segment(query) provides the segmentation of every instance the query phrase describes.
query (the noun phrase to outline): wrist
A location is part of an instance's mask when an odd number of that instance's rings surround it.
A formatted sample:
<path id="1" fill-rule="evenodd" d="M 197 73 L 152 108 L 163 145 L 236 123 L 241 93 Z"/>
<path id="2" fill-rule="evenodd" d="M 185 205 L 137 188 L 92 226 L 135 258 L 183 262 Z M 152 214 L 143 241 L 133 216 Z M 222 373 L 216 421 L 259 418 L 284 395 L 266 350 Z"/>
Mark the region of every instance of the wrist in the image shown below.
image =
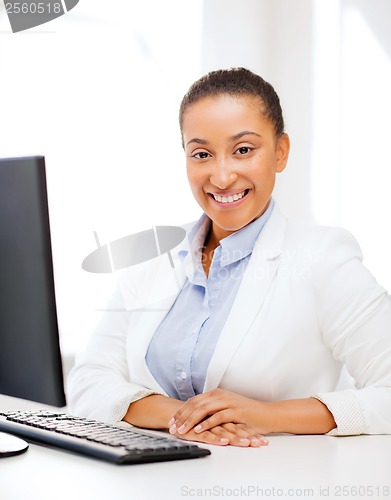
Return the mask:
<path id="1" fill-rule="evenodd" d="M 275 429 L 279 426 L 275 423 L 277 412 L 277 408 L 275 408 L 276 403 L 274 402 L 256 401 L 256 406 L 254 414 L 255 415 L 255 419 L 252 424 L 257 431 L 264 435 L 279 432 Z"/>
<path id="2" fill-rule="evenodd" d="M 168 429 L 168 423 L 172 416 L 179 408 L 182 404 L 182 402 L 173 398 L 158 394 L 154 394 L 143 398 L 134 402 L 129 405 L 127 412 L 123 419 L 125 421 L 135 426 L 156 429 Z"/>

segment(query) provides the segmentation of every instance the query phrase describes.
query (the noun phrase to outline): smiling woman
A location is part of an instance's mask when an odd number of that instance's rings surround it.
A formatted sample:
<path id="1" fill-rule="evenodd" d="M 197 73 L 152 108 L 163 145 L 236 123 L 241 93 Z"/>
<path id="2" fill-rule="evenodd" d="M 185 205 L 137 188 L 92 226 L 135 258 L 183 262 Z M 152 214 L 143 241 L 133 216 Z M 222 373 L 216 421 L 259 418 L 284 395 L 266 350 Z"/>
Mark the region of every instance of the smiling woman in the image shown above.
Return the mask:
<path id="1" fill-rule="evenodd" d="M 279 100 L 273 88 L 259 76 L 243 68 L 213 71 L 196 82 L 184 97 L 180 111 L 180 124 L 190 187 L 204 214 L 188 228 L 187 239 L 172 252 L 175 265 L 175 280 L 170 263 L 159 259 L 126 271 L 107 310 L 124 312 L 105 313 L 85 352 L 78 359 L 69 379 L 69 401 L 74 413 L 112 422 L 121 420 L 142 427 L 167 429 L 180 438 L 213 444 L 257 447 L 268 443 L 263 434 L 276 432 L 341 435 L 391 433 L 391 302 L 387 293 L 362 264 L 361 252 L 353 236 L 343 229 L 308 225 L 290 220 L 281 213 L 272 197 L 276 174 L 284 170 L 289 156 L 289 138 L 285 132 Z M 337 387 L 344 365 L 355 381 L 355 386 Z M 175 281 L 179 289 L 170 285 Z"/>

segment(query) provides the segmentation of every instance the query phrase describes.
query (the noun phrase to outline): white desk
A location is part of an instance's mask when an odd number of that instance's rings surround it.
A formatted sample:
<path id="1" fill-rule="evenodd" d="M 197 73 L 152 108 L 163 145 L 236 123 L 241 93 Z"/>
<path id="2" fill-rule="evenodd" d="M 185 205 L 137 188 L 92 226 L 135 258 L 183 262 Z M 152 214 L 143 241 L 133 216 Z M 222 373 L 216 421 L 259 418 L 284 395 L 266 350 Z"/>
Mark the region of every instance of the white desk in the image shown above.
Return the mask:
<path id="1" fill-rule="evenodd" d="M 128 466 L 118 466 L 55 449 L 30 444 L 30 448 L 24 455 L 0 459 L 0 500 L 6 500 L 77 500 L 172 500 L 190 498 L 283 498 L 332 499 L 336 498 L 375 499 L 391 499 L 391 436 L 365 436 L 340 438 L 321 436 L 277 436 L 271 436 L 269 446 L 258 449 L 208 446 L 212 452 L 211 456 L 199 459 Z M 0 409 L 27 409 L 45 407 L 39 404 L 0 396 Z"/>

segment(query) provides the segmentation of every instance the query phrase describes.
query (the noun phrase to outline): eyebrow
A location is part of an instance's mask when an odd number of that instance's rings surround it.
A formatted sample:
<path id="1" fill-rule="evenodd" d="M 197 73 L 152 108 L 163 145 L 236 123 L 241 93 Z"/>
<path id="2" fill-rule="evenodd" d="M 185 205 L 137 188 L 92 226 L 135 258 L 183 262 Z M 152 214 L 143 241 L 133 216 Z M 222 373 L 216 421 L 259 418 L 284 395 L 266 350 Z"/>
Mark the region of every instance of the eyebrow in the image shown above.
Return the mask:
<path id="1" fill-rule="evenodd" d="M 235 141 L 247 135 L 253 135 L 259 137 L 261 137 L 261 135 L 255 132 L 251 131 L 243 131 L 231 137 L 230 138 L 231 141 Z M 186 147 L 187 146 L 192 143 L 194 143 L 202 145 L 207 145 L 208 141 L 198 138 L 194 138 L 192 139 L 186 143 Z"/>
<path id="2" fill-rule="evenodd" d="M 196 138 L 194 138 L 192 139 L 186 143 L 186 147 L 187 146 L 192 143 L 196 143 L 199 144 L 204 145 L 208 144 L 208 141 L 202 139 Z"/>
<path id="3" fill-rule="evenodd" d="M 259 137 L 261 137 L 261 135 L 255 132 L 251 131 L 243 131 L 231 137 L 231 140 L 234 141 L 239 139 L 243 137 L 244 136 L 249 135 L 253 135 Z"/>

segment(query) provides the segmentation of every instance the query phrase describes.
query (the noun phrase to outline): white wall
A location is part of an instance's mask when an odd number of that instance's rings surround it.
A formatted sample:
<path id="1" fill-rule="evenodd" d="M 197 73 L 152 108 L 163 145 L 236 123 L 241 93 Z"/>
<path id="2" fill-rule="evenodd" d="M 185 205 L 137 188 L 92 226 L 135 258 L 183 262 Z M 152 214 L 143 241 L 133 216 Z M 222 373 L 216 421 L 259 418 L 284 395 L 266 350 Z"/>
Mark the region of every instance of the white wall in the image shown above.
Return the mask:
<path id="1" fill-rule="evenodd" d="M 388 232 L 391 209 L 390 188 L 391 182 L 391 160 L 384 147 L 389 141 L 391 106 L 391 32 L 389 28 L 391 16 L 391 3 L 384 0 L 374 0 L 370 2 L 359 0 L 333 0 L 327 3 L 316 0 L 317 14 L 315 18 L 315 32 L 318 49 L 315 53 L 321 60 L 314 62 L 314 72 L 316 76 L 314 83 L 315 95 L 313 106 L 313 127 L 316 132 L 314 143 L 311 169 L 312 177 L 311 189 L 313 210 L 318 222 L 341 225 L 351 230 L 361 245 L 364 256 L 364 262 L 382 284 L 391 291 L 391 268 L 390 264 L 391 242 Z M 325 19 L 331 19 L 327 30 L 318 28 L 325 24 Z"/>

